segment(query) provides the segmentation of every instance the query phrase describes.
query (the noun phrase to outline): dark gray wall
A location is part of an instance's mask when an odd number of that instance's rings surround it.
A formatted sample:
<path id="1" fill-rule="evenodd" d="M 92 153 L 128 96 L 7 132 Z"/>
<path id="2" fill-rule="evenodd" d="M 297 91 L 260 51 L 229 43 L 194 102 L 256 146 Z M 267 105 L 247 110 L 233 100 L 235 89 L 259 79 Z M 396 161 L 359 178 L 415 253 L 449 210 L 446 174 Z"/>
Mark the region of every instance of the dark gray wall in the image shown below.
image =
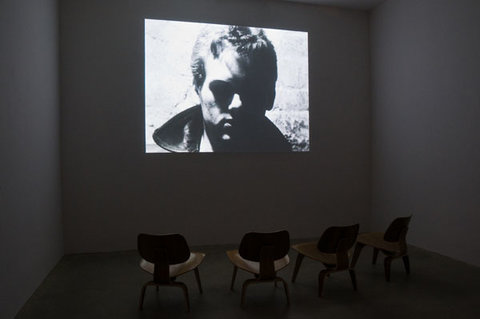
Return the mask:
<path id="1" fill-rule="evenodd" d="M 63 254 L 60 204 L 59 133 L 58 70 L 58 57 L 57 6 L 55 0 L 2 0 L 0 7 L 0 194 L 0 318 L 13 318 L 15 314 Z"/>
<path id="2" fill-rule="evenodd" d="M 237 243 L 244 232 L 254 230 L 265 231 L 288 228 L 292 237 L 316 237 L 328 224 L 368 223 L 370 208 L 370 107 L 368 17 L 367 13 L 271 1 L 246 1 L 190 0 L 175 1 L 117 0 L 66 0 L 60 2 L 62 160 L 63 202 L 66 252 L 84 252 L 128 249 L 136 247 L 136 235 L 140 232 L 179 232 L 185 234 L 191 244 Z M 309 31 L 310 58 L 311 153 L 300 154 L 144 154 L 144 39 L 143 28 L 144 18 L 151 18 L 249 25 Z"/>
<path id="3" fill-rule="evenodd" d="M 387 2 L 375 10 L 372 16 L 373 107 L 373 218 L 375 227 L 385 227 L 394 216 L 414 214 L 408 240 L 414 244 L 480 266 L 480 233 L 477 228 L 480 223 L 480 58 L 480 2 L 476 0 L 403 0 Z"/>

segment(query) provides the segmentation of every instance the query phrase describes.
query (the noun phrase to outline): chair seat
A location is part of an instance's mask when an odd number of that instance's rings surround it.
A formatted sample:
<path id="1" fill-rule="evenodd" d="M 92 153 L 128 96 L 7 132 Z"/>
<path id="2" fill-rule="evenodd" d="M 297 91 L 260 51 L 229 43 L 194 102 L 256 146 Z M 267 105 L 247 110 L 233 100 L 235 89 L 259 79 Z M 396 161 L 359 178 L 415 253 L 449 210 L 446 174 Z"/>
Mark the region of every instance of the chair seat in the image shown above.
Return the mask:
<path id="1" fill-rule="evenodd" d="M 308 242 L 294 245 L 292 245 L 292 248 L 302 254 L 312 259 L 323 263 L 329 265 L 336 265 L 337 261 L 336 260 L 336 254 L 332 253 L 324 253 L 318 250 L 317 245 L 317 241 Z"/>
<path id="2" fill-rule="evenodd" d="M 169 277 L 176 277 L 194 269 L 204 260 L 205 254 L 197 252 L 191 252 L 189 258 L 184 263 L 174 264 L 169 266 Z M 154 270 L 154 264 L 142 259 L 140 262 L 140 267 L 144 270 L 152 274 L 153 274 Z"/>
<path id="3" fill-rule="evenodd" d="M 244 259 L 240 255 L 238 249 L 235 250 L 230 250 L 226 252 L 228 257 L 233 264 L 239 268 L 254 274 L 260 274 L 260 263 Z M 282 258 L 274 261 L 274 268 L 275 272 L 279 271 L 288 265 L 290 261 L 288 254 Z"/>
<path id="4" fill-rule="evenodd" d="M 401 250 L 400 242 L 389 242 L 384 240 L 385 232 L 371 232 L 369 233 L 362 233 L 358 235 L 357 242 L 366 245 L 383 250 L 393 252 L 400 252 Z"/>

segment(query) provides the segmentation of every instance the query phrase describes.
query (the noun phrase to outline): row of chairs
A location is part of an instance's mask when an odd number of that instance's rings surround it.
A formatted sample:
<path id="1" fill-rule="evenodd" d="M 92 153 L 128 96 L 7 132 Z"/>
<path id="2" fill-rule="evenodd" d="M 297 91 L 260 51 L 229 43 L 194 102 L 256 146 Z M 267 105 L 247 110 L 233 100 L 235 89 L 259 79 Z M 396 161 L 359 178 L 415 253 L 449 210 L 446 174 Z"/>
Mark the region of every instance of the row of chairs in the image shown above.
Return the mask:
<path id="1" fill-rule="evenodd" d="M 322 263 L 325 267 L 318 275 L 318 296 L 322 296 L 323 287 L 325 278 L 334 272 L 345 271 L 349 272 L 354 290 L 357 290 L 356 278 L 354 268 L 363 247 L 368 246 L 373 247 L 373 264 L 375 264 L 380 251 L 386 255 L 384 262 L 386 280 L 390 281 L 390 265 L 393 259 L 402 258 L 407 275 L 410 271 L 409 259 L 405 240 L 411 216 L 396 218 L 389 226 L 385 232 L 359 233 L 359 224 L 349 226 L 331 227 L 324 232 L 318 241 L 302 243 L 291 246 L 298 253 L 292 278 L 292 283 L 296 280 L 301 264 L 305 256 Z M 176 281 L 177 277 L 190 271 L 194 271 L 200 293 L 203 293 L 198 267 L 203 261 L 205 254 L 200 252 L 191 252 L 185 238 L 179 234 L 158 235 L 138 234 L 138 250 L 142 258 L 140 265 L 142 269 L 153 275 L 153 280 L 146 282 L 142 288 L 139 305 L 142 310 L 146 287 L 151 286 L 160 286 L 165 285 L 178 287 L 183 290 L 187 306 L 187 310 L 190 311 L 188 288 L 184 283 Z M 242 286 L 241 305 L 245 306 L 245 295 L 248 286 L 255 283 L 270 282 L 283 284 L 288 304 L 290 304 L 288 286 L 285 280 L 277 275 L 277 272 L 286 267 L 290 261 L 288 254 L 290 244 L 289 231 L 283 230 L 278 232 L 268 233 L 251 232 L 244 235 L 238 249 L 225 252 L 234 266 L 230 289 L 233 290 L 236 276 L 238 269 L 252 273 L 254 277 L 245 281 Z M 350 252 L 355 244 L 353 256 L 350 261 Z"/>

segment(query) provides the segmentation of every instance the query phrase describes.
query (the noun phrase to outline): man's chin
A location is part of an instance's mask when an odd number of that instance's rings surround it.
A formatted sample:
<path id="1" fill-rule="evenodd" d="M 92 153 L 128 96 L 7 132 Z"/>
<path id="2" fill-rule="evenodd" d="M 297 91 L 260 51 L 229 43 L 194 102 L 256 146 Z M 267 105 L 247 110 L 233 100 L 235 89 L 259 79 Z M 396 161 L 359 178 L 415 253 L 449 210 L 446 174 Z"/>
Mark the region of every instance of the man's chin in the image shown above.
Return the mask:
<path id="1" fill-rule="evenodd" d="M 242 143 L 240 143 L 239 139 L 234 136 L 227 134 L 222 134 L 222 136 L 218 139 L 216 144 L 212 146 L 215 152 L 232 152 L 239 151 L 241 148 Z"/>
<path id="2" fill-rule="evenodd" d="M 227 133 L 226 133 L 222 134 L 222 135 L 220 139 L 222 143 L 229 143 L 232 139 L 232 138 L 231 134 Z"/>
<path id="3" fill-rule="evenodd" d="M 248 136 L 249 136 L 248 132 L 244 130 L 238 129 L 238 126 L 234 127 L 230 127 L 226 130 L 222 130 L 215 135 L 218 136 L 214 139 L 211 139 L 212 147 L 215 152 L 235 152 L 242 151 L 248 143 Z"/>

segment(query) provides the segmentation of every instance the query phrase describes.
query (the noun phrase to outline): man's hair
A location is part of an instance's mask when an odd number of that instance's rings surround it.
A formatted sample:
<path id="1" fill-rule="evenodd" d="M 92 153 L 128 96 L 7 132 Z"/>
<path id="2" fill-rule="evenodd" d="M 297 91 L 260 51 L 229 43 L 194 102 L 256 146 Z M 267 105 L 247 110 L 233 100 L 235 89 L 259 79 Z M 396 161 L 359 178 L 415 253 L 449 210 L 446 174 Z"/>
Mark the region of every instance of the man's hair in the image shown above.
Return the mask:
<path id="1" fill-rule="evenodd" d="M 205 58 L 210 55 L 216 60 L 225 49 L 232 49 L 238 53 L 241 57 L 246 59 L 250 70 L 253 71 L 252 77 L 255 81 L 266 85 L 267 93 L 270 97 L 269 105 L 265 105 L 266 109 L 271 109 L 275 95 L 275 83 L 277 79 L 277 59 L 274 47 L 270 41 L 266 36 L 263 29 L 238 26 L 208 25 L 199 34 L 193 48 L 191 63 L 191 68 L 193 76 L 193 83 L 197 92 L 200 90 L 203 85 L 206 76 L 205 65 Z"/>

